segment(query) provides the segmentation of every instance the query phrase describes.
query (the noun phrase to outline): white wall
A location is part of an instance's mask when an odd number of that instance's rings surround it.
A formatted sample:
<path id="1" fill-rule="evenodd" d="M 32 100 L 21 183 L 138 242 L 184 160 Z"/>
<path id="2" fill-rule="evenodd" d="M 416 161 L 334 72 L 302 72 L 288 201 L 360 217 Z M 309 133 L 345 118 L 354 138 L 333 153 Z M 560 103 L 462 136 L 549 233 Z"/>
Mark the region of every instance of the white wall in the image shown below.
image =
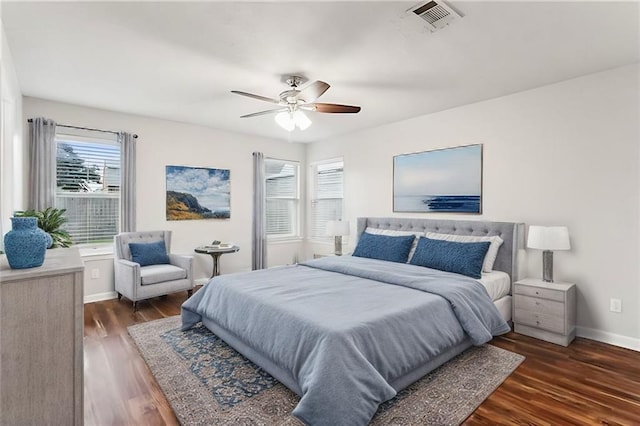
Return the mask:
<path id="1" fill-rule="evenodd" d="M 353 230 L 358 216 L 393 216 L 515 221 L 539 225 L 565 225 L 570 228 L 572 251 L 555 253 L 555 279 L 577 282 L 579 335 L 640 349 L 640 250 L 640 192 L 639 65 L 632 65 L 483 102 L 465 106 L 335 138 L 310 145 L 307 150 L 307 163 L 343 155 L 345 166 L 346 218 L 351 221 Z M 484 143 L 483 214 L 478 216 L 443 214 L 396 214 L 392 213 L 393 155 L 475 143 Z M 527 276 L 541 277 L 541 252 L 528 250 Z M 623 302 L 623 313 L 609 313 L 609 298 L 620 298 Z M 311 252 L 327 249 L 311 246 Z"/>
<path id="2" fill-rule="evenodd" d="M 1 40 L 0 61 L 0 237 L 11 229 L 10 218 L 15 210 L 25 209 L 24 200 L 24 176 L 23 171 L 24 151 L 22 131 L 22 96 L 9 47 L 0 20 L 0 36 Z M 3 238 L 0 238 L 0 251 L 3 246 Z"/>
<path id="3" fill-rule="evenodd" d="M 82 257 L 85 269 L 83 282 L 84 284 L 84 302 L 87 303 L 113 298 L 117 295 L 114 289 L 114 279 L 113 254 L 103 255 L 87 255 L 81 250 Z"/>
<path id="4" fill-rule="evenodd" d="M 252 177 L 252 152 L 261 151 L 268 157 L 300 161 L 304 170 L 305 145 L 235 134 L 205 127 L 66 104 L 40 99 L 24 97 L 24 119 L 42 116 L 53 119 L 58 123 L 109 130 L 122 130 L 138 134 L 137 155 L 137 230 L 167 229 L 173 231 L 171 252 L 192 254 L 195 247 L 209 243 L 215 239 L 233 242 L 240 246 L 240 252 L 221 256 L 221 273 L 251 270 Z M 230 169 L 231 183 L 231 218 L 227 220 L 207 220 L 167 221 L 165 217 L 165 169 L 166 165 L 180 165 Z M 287 244 L 279 243 L 269 247 L 268 262 L 270 266 L 289 263 L 301 249 L 302 241 Z M 211 257 L 207 255 L 194 255 L 196 278 L 207 278 L 211 273 Z M 91 291 L 104 292 L 104 286 L 98 283 L 95 289 L 86 286 L 85 298 L 92 296 Z"/>

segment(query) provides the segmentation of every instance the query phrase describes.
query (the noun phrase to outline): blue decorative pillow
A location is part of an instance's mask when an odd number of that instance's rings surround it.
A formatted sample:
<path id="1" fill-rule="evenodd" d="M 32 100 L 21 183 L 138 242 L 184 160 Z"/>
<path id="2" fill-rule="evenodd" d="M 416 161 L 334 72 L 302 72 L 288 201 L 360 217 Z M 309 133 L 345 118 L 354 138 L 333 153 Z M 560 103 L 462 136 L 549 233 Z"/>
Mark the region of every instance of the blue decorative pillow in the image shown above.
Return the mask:
<path id="1" fill-rule="evenodd" d="M 129 247 L 131 254 L 132 261 L 144 266 L 160 264 L 169 264 L 170 262 L 166 250 L 165 244 L 163 240 L 147 243 L 129 243 Z"/>
<path id="2" fill-rule="evenodd" d="M 481 273 L 485 256 L 490 245 L 490 241 L 482 242 L 472 242 L 466 243 L 432 239 L 424 237 L 420 237 L 417 247 L 410 263 L 416 265 L 464 275 L 477 279 L 481 278 Z"/>
<path id="3" fill-rule="evenodd" d="M 402 263 L 406 263 L 415 237 L 415 235 L 399 236 L 376 235 L 363 232 L 354 251 L 353 256 L 369 258 Z"/>

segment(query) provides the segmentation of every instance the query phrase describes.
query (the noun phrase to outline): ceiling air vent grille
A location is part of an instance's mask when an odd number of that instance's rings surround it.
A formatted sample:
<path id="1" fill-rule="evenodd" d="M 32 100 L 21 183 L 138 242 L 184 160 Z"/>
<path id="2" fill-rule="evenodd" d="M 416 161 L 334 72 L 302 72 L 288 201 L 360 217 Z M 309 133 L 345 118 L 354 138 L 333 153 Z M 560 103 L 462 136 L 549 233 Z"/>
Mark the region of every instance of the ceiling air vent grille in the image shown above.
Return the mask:
<path id="1" fill-rule="evenodd" d="M 462 16 L 448 6 L 441 0 L 437 1 L 430 1 L 426 3 L 421 3 L 407 11 L 408 13 L 412 13 L 426 21 L 432 31 L 436 31 L 444 27 L 457 18 L 461 18 Z"/>

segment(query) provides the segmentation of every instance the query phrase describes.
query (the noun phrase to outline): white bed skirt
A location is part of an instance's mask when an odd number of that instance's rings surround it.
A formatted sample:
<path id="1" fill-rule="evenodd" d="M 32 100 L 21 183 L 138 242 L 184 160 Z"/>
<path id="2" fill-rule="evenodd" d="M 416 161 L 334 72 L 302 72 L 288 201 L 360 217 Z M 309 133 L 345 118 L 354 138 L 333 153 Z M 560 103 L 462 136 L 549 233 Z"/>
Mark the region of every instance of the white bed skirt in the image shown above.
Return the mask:
<path id="1" fill-rule="evenodd" d="M 511 321 L 512 317 L 512 295 L 508 295 L 494 301 L 495 306 L 497 307 L 502 316 L 507 322 Z"/>

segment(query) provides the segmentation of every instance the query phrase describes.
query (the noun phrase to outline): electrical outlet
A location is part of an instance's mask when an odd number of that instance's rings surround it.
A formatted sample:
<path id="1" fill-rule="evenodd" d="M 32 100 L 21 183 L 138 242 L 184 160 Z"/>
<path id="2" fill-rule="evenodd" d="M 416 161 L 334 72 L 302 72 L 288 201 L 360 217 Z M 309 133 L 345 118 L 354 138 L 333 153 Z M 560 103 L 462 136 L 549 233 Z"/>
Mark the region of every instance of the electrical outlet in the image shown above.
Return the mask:
<path id="1" fill-rule="evenodd" d="M 100 270 L 98 268 L 95 268 L 91 269 L 91 278 L 94 279 L 98 279 L 100 276 Z"/>
<path id="2" fill-rule="evenodd" d="M 610 298 L 610 311 L 612 312 L 621 313 L 622 311 L 622 303 L 621 299 Z"/>

